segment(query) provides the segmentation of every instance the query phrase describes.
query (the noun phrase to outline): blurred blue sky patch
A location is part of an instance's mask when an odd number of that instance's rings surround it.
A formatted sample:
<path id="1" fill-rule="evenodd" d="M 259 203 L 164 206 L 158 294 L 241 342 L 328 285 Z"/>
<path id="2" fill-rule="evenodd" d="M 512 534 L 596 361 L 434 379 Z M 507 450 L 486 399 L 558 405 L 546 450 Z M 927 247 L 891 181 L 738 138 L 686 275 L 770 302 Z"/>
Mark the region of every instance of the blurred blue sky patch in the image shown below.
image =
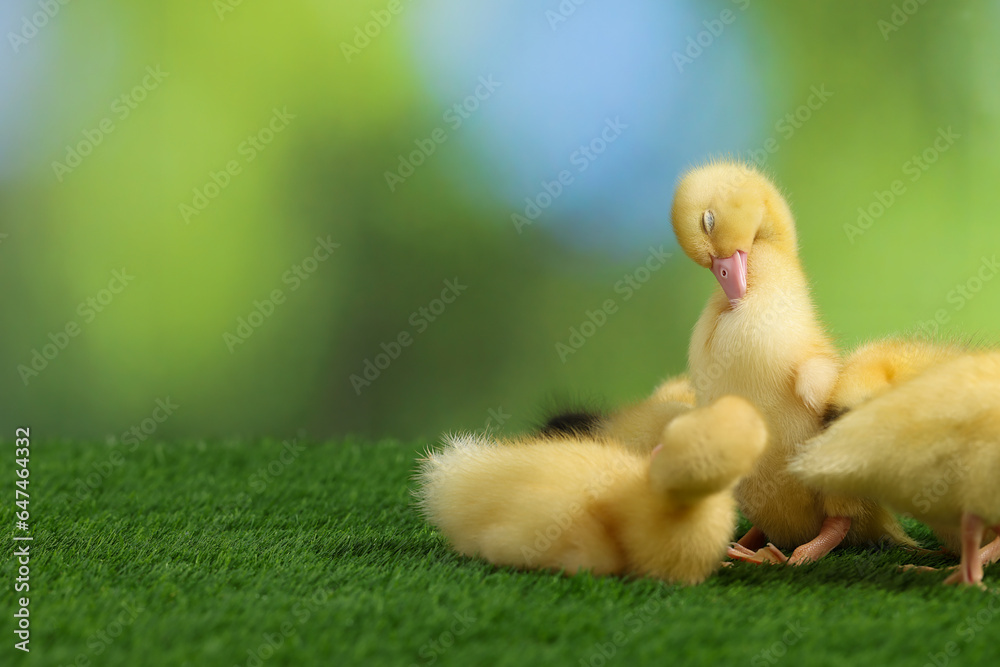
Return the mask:
<path id="1" fill-rule="evenodd" d="M 669 241 L 669 207 L 678 172 L 712 154 L 731 153 L 760 145 L 767 127 L 762 77 L 748 53 L 750 25 L 737 4 L 663 3 L 646 0 L 620 5 L 592 2 L 514 0 L 507 2 L 466 3 L 459 0 L 436 0 L 414 8 L 408 16 L 414 56 L 430 94 L 446 109 L 475 93 L 480 77 L 492 77 L 499 85 L 454 131 L 455 138 L 484 168 L 462 172 L 464 178 L 479 181 L 486 172 L 489 187 L 517 213 L 536 213 L 525 199 L 533 200 L 541 213 L 532 226 L 543 226 L 568 245 L 588 250 L 602 249 L 614 254 L 643 252 L 648 244 Z M 691 47 L 691 62 L 674 59 L 690 47 L 689 37 L 708 46 Z M 557 193 L 548 207 L 545 192 Z M 512 225 L 509 215 L 496 223 Z M 718 18 L 727 9 L 728 25 Z"/>

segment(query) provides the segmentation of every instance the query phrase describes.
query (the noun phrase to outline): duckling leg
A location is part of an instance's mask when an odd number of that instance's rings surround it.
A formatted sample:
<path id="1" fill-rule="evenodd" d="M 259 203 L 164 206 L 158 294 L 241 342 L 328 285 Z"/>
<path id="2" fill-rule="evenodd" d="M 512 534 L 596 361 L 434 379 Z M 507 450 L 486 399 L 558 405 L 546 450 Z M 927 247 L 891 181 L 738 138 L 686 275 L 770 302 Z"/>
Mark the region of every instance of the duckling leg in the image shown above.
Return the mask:
<path id="1" fill-rule="evenodd" d="M 997 526 L 992 529 L 999 536 L 979 551 L 979 560 L 984 567 L 993 563 L 1000 559 L 1000 526 Z M 944 568 L 940 568 L 928 566 L 920 566 L 909 564 L 900 566 L 901 570 L 921 572 L 936 572 L 942 569 L 951 570 L 957 570 L 960 566 L 951 566 Z M 919 555 L 935 555 L 950 554 L 944 548 L 934 551 L 923 549 L 917 549 L 909 547 L 903 547 L 904 550 L 910 551 Z"/>
<path id="2" fill-rule="evenodd" d="M 767 542 L 767 538 L 764 532 L 756 526 L 752 526 L 749 531 L 735 543 L 752 551 L 758 550 L 764 547 Z"/>
<path id="3" fill-rule="evenodd" d="M 824 521 L 817 537 L 807 543 L 796 548 L 788 562 L 791 565 L 799 565 L 807 562 L 819 560 L 841 543 L 846 536 L 851 526 L 851 517 L 827 517 Z"/>
<path id="4" fill-rule="evenodd" d="M 958 571 L 947 578 L 945 584 L 981 585 L 983 573 L 983 566 L 980 554 L 980 548 L 984 527 L 983 520 L 978 516 L 969 512 L 963 512 L 961 526 L 961 561 Z"/>

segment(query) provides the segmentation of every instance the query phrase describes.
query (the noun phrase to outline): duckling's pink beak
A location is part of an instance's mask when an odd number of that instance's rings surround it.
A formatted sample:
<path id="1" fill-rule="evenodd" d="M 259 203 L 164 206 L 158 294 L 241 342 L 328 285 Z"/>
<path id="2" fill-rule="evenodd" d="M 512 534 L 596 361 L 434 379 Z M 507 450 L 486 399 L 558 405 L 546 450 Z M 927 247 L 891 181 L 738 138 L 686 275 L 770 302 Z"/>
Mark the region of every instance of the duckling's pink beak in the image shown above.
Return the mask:
<path id="1" fill-rule="evenodd" d="M 733 255 L 727 258 L 721 258 L 712 257 L 712 271 L 731 303 L 737 301 L 745 296 L 747 287 L 747 253 L 738 249 Z"/>

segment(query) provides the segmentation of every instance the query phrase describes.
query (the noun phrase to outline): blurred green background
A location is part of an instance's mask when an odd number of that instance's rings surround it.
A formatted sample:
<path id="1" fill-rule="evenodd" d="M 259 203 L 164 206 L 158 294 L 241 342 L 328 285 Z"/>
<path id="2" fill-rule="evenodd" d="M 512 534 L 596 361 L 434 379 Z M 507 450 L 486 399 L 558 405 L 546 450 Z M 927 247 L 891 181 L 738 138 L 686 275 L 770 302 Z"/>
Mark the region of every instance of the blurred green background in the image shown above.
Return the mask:
<path id="1" fill-rule="evenodd" d="M 672 190 L 682 170 L 716 153 L 740 154 L 763 163 L 787 192 L 799 225 L 801 251 L 823 319 L 843 347 L 889 332 L 940 329 L 939 334 L 993 337 L 1000 321 L 1000 282 L 988 266 L 1000 245 L 1000 226 L 994 213 L 1000 137 L 999 4 L 970 2 L 633 2 L 626 6 L 565 0 L 464 3 L 456 0 L 138 3 L 10 0 L 2 5 L 4 102 L 0 111 L 0 276 L 5 287 L 0 389 L 4 434 L 29 424 L 35 436 L 121 438 L 134 427 L 160 437 L 269 434 L 433 437 L 445 429 L 521 429 L 540 420 L 546 407 L 577 403 L 609 406 L 645 395 L 659 379 L 684 369 L 688 334 L 715 281 L 676 250 L 668 221 Z M 591 335 L 573 352 L 572 328 Z M 583 324 L 610 299 L 613 312 Z"/>

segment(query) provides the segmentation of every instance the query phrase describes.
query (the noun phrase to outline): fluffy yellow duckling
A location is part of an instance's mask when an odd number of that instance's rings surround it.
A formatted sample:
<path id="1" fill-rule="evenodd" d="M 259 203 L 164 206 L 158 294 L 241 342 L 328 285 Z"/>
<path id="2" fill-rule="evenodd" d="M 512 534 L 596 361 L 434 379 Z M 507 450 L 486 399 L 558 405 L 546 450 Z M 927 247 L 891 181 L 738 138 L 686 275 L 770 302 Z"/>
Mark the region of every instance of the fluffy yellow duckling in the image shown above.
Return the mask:
<path id="1" fill-rule="evenodd" d="M 831 397 L 825 421 L 829 423 L 873 398 L 917 376 L 932 367 L 968 354 L 970 350 L 967 346 L 944 342 L 931 342 L 917 339 L 889 338 L 864 344 L 848 356 Z M 961 554 L 961 530 L 941 527 L 936 531 L 946 550 L 956 554 Z M 981 552 L 984 565 L 1000 557 L 1000 536 L 989 547 Z M 987 534 L 983 542 L 990 540 Z"/>
<path id="2" fill-rule="evenodd" d="M 790 564 L 819 559 L 841 542 L 864 543 L 884 537 L 905 539 L 894 520 L 883 528 L 871 514 L 871 504 L 849 498 L 824 497 L 787 472 L 787 465 L 796 445 L 818 433 L 839 368 L 838 355 L 815 315 L 806 278 L 798 258 L 795 226 L 789 207 L 776 186 L 758 171 L 739 163 L 721 160 L 687 172 L 677 188 L 672 213 L 673 227 L 682 250 L 696 263 L 711 270 L 721 287 L 710 299 L 694 329 L 689 350 L 689 372 L 700 406 L 726 394 L 738 394 L 751 400 L 765 416 L 770 434 L 767 448 L 752 472 L 736 487 L 736 498 L 753 527 L 729 553 L 743 560 L 771 559 L 767 553 L 752 554 L 769 540 L 779 547 L 794 549 Z"/>
<path id="3" fill-rule="evenodd" d="M 829 400 L 829 404 L 823 421 L 826 426 L 853 409 L 920 374 L 929 368 L 967 353 L 966 349 L 956 345 L 901 338 L 887 338 L 862 345 L 848 356 L 844 363 Z M 910 539 L 890 511 L 870 499 L 828 496 L 825 502 L 828 508 L 841 504 L 840 512 L 853 518 L 853 529 L 848 535 L 848 543 L 857 544 L 881 540 L 887 536 L 894 543 L 916 548 L 916 543 Z M 948 536 L 947 542 L 955 546 L 956 554 L 958 549 L 957 536 Z"/>
<path id="4" fill-rule="evenodd" d="M 910 513 L 939 532 L 960 531 L 961 565 L 947 583 L 979 584 L 982 578 L 982 558 L 978 552 L 986 527 L 1000 531 L 1000 489 L 995 476 L 1000 467 L 1000 352 L 970 353 L 932 367 L 915 378 L 876 397 L 841 417 L 823 434 L 809 442 L 791 464 L 791 470 L 808 483 L 827 492 L 874 497 L 899 511 Z"/>
<path id="5" fill-rule="evenodd" d="M 708 407 L 692 410 L 672 420 L 662 433 L 662 444 L 650 456 L 588 437 L 538 437 L 498 443 L 481 436 L 449 437 L 444 447 L 422 459 L 417 474 L 419 507 L 430 523 L 440 529 L 459 553 L 483 558 L 497 565 L 594 573 L 647 575 L 683 584 L 697 584 L 718 568 L 735 526 L 735 504 L 730 491 L 735 481 L 749 470 L 766 443 L 766 430 L 762 418 L 748 402 L 737 397 L 723 397 Z"/>

